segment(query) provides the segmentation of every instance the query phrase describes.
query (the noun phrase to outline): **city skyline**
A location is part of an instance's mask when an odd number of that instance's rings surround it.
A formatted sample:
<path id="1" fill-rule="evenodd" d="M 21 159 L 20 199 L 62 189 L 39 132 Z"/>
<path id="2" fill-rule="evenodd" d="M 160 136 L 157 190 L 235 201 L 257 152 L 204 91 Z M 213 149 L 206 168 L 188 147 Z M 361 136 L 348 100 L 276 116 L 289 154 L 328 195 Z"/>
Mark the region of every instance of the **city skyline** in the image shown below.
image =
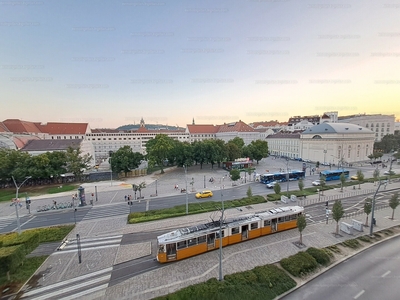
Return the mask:
<path id="1" fill-rule="evenodd" d="M 139 123 L 142 117 L 147 123 L 184 127 L 194 119 L 196 124 L 221 124 L 241 120 L 246 123 L 274 120 L 286 123 L 291 116 L 321 115 L 328 111 L 338 111 L 339 116 L 359 114 L 388 114 L 400 118 L 399 89 L 400 79 L 397 71 L 400 67 L 400 20 L 398 16 L 400 4 L 387 4 L 371 1 L 344 4 L 333 1 L 321 4 L 283 0 L 203 1 L 199 2 L 129 1 L 119 2 L 97 1 L 58 3 L 47 1 L 6 1 L 2 3 L 0 30 L 3 42 L 0 46 L 0 87 L 2 98 L 0 106 L 0 120 L 17 119 L 38 122 L 90 123 L 91 128 L 115 128 L 119 126 Z"/>

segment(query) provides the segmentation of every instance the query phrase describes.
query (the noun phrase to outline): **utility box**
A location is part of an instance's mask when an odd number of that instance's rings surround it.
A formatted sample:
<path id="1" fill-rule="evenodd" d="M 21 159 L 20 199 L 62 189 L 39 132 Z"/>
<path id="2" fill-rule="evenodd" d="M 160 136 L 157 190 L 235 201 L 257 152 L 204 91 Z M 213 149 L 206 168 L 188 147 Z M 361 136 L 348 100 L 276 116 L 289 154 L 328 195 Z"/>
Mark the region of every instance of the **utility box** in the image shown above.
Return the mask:
<path id="1" fill-rule="evenodd" d="M 289 198 L 283 195 L 281 195 L 281 202 L 286 203 L 288 203 Z"/>
<path id="2" fill-rule="evenodd" d="M 354 220 L 353 218 L 352 223 L 352 227 L 356 230 L 362 232 L 363 232 L 363 223 L 357 220 Z"/>
<path id="3" fill-rule="evenodd" d="M 341 222 L 340 226 L 340 230 L 350 235 L 353 235 L 353 229 L 352 225 L 342 222 Z"/>
<path id="4" fill-rule="evenodd" d="M 295 195 L 291 195 L 290 198 L 290 199 L 292 202 L 296 202 L 297 201 L 297 197 Z"/>

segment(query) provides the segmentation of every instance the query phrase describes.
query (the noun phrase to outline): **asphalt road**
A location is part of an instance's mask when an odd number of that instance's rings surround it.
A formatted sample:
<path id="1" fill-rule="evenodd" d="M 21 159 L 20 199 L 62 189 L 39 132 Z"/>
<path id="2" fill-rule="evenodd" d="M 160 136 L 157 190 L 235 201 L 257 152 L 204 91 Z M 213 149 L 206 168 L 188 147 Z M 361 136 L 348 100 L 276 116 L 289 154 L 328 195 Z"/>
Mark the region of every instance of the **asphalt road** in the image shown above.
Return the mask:
<path id="1" fill-rule="evenodd" d="M 287 300 L 296 299 L 318 300 L 322 299 L 326 300 L 349 299 L 355 299 L 364 300 L 377 299 L 394 300 L 399 299 L 399 294 L 398 279 L 400 276 L 400 257 L 399 253 L 400 245 L 400 236 L 376 245 L 354 256 L 317 277 L 315 279 L 286 296 L 279 299 Z"/>

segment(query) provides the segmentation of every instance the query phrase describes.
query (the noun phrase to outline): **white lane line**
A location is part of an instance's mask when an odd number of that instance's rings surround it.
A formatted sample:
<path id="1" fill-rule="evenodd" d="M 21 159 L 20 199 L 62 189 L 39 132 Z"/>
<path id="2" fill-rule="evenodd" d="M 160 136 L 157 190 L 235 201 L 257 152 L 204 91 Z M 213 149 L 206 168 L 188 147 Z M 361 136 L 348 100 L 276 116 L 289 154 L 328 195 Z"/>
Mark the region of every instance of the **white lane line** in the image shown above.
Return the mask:
<path id="1" fill-rule="evenodd" d="M 84 248 L 81 248 L 81 251 L 98 250 L 98 249 L 113 248 L 121 246 L 119 245 L 121 244 L 117 244 L 113 245 L 97 246 L 88 247 Z M 77 252 L 77 248 L 73 249 L 67 250 L 56 251 L 58 252 L 53 252 L 52 255 L 59 255 L 73 252 Z"/>
<path id="2" fill-rule="evenodd" d="M 390 274 L 391 272 L 392 271 L 388 271 L 384 273 L 381 277 L 383 278 Z"/>
<path id="3" fill-rule="evenodd" d="M 35 289 L 31 291 L 24 293 L 24 296 L 29 296 L 49 290 L 53 289 L 57 287 L 60 287 L 71 284 L 75 282 L 79 282 L 83 280 L 84 279 L 92 277 L 109 272 L 111 272 L 113 268 L 112 267 L 91 273 L 71 279 L 60 282 L 47 286 Z M 105 276 L 111 276 L 111 274 L 109 274 Z"/>
<path id="4" fill-rule="evenodd" d="M 103 282 L 101 281 L 109 280 L 111 276 L 111 274 L 104 276 L 97 279 L 88 281 L 80 284 L 75 285 L 72 287 L 67 287 L 63 289 L 59 290 L 40 296 L 33 298 L 33 300 L 43 300 L 50 299 L 51 297 L 59 295 L 66 292 L 70 292 L 74 290 L 79 289 L 86 286 L 89 286 L 98 282 Z M 83 292 L 87 294 L 87 290 Z M 77 294 L 74 294 L 75 299 Z M 108 285 L 108 282 L 107 284 L 104 285 Z"/>
<path id="5" fill-rule="evenodd" d="M 100 285 L 100 286 L 89 289 L 73 295 L 67 297 L 59 298 L 59 300 L 69 300 L 76 299 L 82 296 L 89 294 L 91 294 L 98 291 L 107 289 L 108 285 L 108 283 L 106 284 Z"/>
<path id="6" fill-rule="evenodd" d="M 357 295 L 355 295 L 353 299 L 356 299 L 360 297 L 365 291 L 366 290 L 364 290 L 360 291 Z"/>

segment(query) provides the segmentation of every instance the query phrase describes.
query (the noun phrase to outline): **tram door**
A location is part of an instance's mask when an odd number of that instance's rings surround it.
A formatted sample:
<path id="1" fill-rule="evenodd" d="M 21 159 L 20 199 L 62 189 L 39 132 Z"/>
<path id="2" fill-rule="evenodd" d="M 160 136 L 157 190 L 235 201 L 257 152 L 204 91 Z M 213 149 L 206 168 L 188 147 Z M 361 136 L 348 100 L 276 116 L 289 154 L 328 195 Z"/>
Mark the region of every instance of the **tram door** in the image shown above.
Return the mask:
<path id="1" fill-rule="evenodd" d="M 207 246 L 208 250 L 211 250 L 215 248 L 215 233 L 212 233 L 207 235 Z"/>
<path id="2" fill-rule="evenodd" d="M 243 226 L 242 227 L 242 240 L 247 240 L 248 238 L 248 226 L 250 225 L 245 225 Z"/>
<path id="3" fill-rule="evenodd" d="M 170 261 L 176 260 L 176 243 L 172 243 L 174 244 L 168 244 L 166 245 L 167 255 L 167 260 Z"/>
<path id="4" fill-rule="evenodd" d="M 271 224 L 271 228 L 272 232 L 276 232 L 277 230 L 277 219 L 272 219 Z"/>

